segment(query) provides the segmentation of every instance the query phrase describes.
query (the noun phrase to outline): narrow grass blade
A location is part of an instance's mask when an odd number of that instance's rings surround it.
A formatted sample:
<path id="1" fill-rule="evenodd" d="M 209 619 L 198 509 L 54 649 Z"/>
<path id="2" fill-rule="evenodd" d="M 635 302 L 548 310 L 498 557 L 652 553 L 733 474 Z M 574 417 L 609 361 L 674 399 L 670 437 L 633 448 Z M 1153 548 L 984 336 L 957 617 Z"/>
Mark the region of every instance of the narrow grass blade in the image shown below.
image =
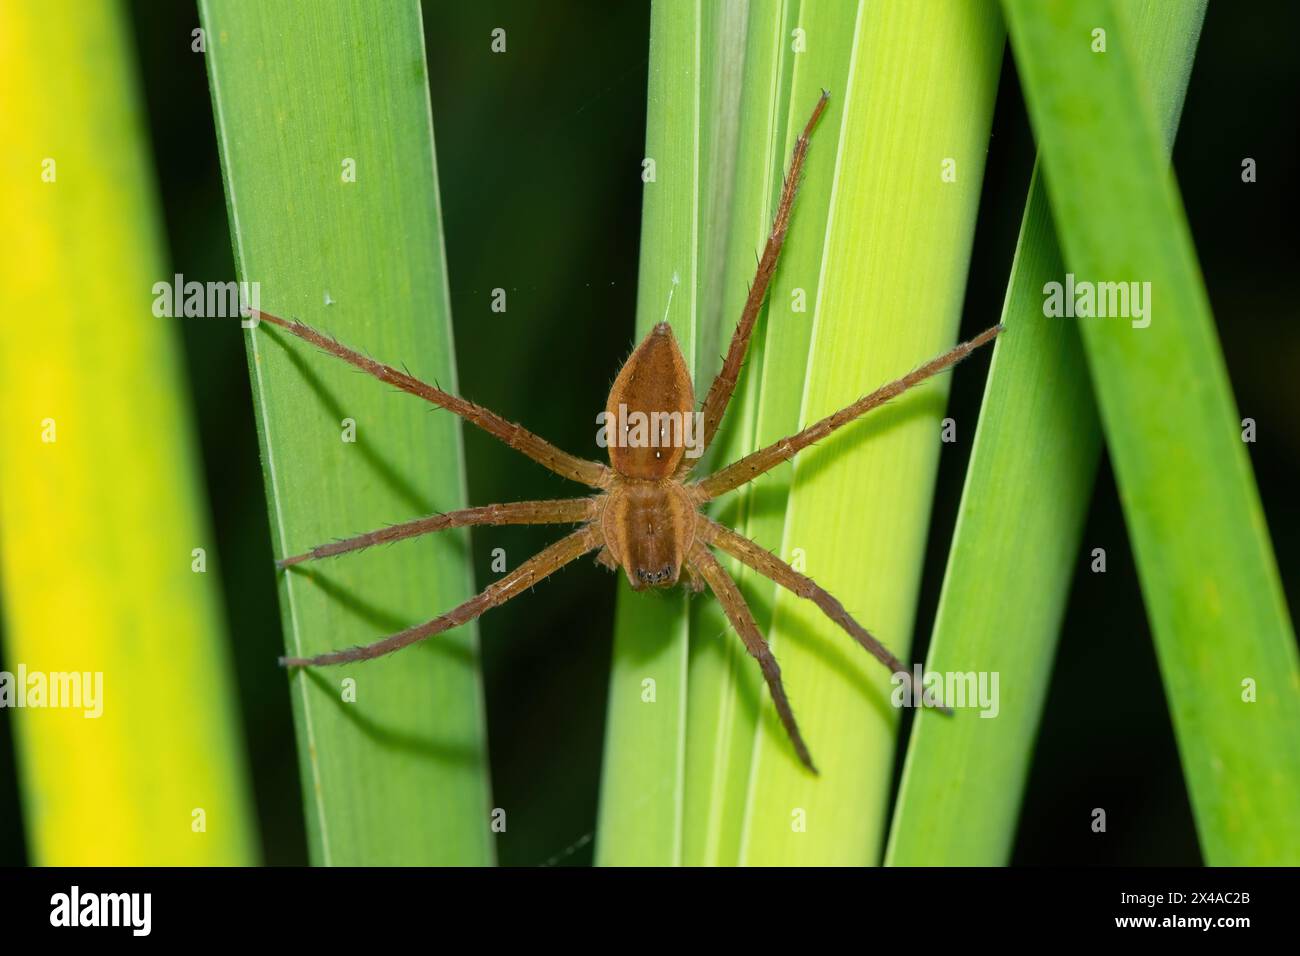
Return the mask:
<path id="1" fill-rule="evenodd" d="M 314 3 L 309 18 L 293 6 L 241 0 L 203 1 L 200 8 L 237 265 L 242 279 L 259 282 L 261 306 L 271 313 L 299 318 L 376 357 L 455 391 L 456 379 L 420 8 L 414 0 Z M 476 627 L 469 625 L 390 657 L 355 666 L 298 672 L 291 676 L 312 859 L 319 864 L 491 863 L 493 852 Z M 264 326 L 246 333 L 277 556 L 418 515 L 465 506 L 461 427 L 456 420 Z M 282 575 L 281 602 L 287 646 L 294 655 L 365 643 L 448 610 L 474 590 L 466 535 L 446 533 L 334 559 Z"/>
<path id="2" fill-rule="evenodd" d="M 237 865 L 257 862 L 249 790 L 213 567 L 218 558 L 207 521 L 173 320 L 154 317 L 154 283 L 170 280 L 131 45 L 119 4 L 0 4 L 0 215 L 8 241 L 0 273 L 7 327 L 0 351 L 0 562 L 6 624 L 4 706 L 30 705 L 13 711 L 25 822 L 33 862 L 43 865 Z"/>
<path id="3" fill-rule="evenodd" d="M 1077 329 L 1072 324 L 1043 317 L 1043 287 L 1064 274 L 1044 187 L 1037 171 L 1030 189 L 1002 319 L 1008 331 L 996 345 L 970 461 L 926 669 L 936 673 L 997 675 L 996 694 L 984 720 L 975 698 L 952 720 L 921 711 L 910 741 L 886 859 L 890 865 L 1004 865 L 1015 840 L 1020 801 L 1049 681 L 1059 627 L 1069 590 L 1100 451 L 1101 434 Z M 1152 0 L 1119 5 L 1116 12 L 1142 54 L 1138 62 L 1156 104 L 1168 151 L 1177 125 L 1205 6 L 1203 0 L 1174 3 Z"/>
<path id="4" fill-rule="evenodd" d="M 824 88 L 832 97 L 813 138 L 781 264 L 769 294 L 771 319 L 766 309 L 753 334 L 745 372 L 709 459 L 719 466 L 797 430 L 826 223 L 838 150 L 841 108 L 852 48 L 852 31 L 842 28 L 846 9 L 851 16 L 856 5 L 769 0 L 750 4 L 744 38 L 743 89 L 737 138 L 721 307 L 713 317 L 723 347 L 737 323 L 755 268 L 755 257 L 766 241 L 795 141 Z M 758 708 L 766 693 L 760 673 L 714 599 L 701 598 L 692 605 L 686 812 L 686 863 L 728 866 L 737 862 Z M 747 487 L 718 503 L 713 517 L 772 547 L 780 543 L 791 471 L 781 468 L 756 485 Z M 725 556 L 720 556 L 741 586 L 761 628 L 768 625 L 776 586 Z M 701 389 L 721 364 L 701 361 Z"/>
<path id="5" fill-rule="evenodd" d="M 802 396 L 801 421 L 809 423 L 919 364 L 954 342 L 960 313 L 1003 45 L 1001 22 L 991 2 L 861 3 L 852 24 L 852 56 L 837 118 L 841 124 Z M 799 765 L 765 698 L 755 740 L 739 861 L 750 864 L 866 864 L 880 859 L 897 720 L 888 673 L 807 603 L 783 591 L 775 600 L 770 634 L 795 710 L 823 775 L 815 779 Z M 797 458 L 779 551 L 824 585 L 898 654 L 907 658 L 938 452 L 947 380 L 940 379 L 906 396 Z"/>
<path id="6" fill-rule="evenodd" d="M 683 593 L 634 594 L 620 576 L 596 848 L 597 865 L 674 865 L 682 862 L 682 828 L 687 692 L 688 609 Z M 713 73 L 707 81 L 702 56 L 715 49 L 711 42 L 717 21 L 707 16 L 701 0 L 658 0 L 652 7 L 643 213 L 636 331 L 639 339 L 657 322 L 670 321 L 689 368 L 695 368 L 700 300 L 707 295 L 707 270 L 701 268 L 702 222 L 708 172 L 700 158 L 710 147 L 702 124 L 709 91 L 721 98 L 723 82 Z"/>
<path id="7" fill-rule="evenodd" d="M 1149 283 L 1145 317 L 1078 319 L 1136 560 L 1204 857 L 1213 865 L 1300 862 L 1300 750 L 1294 744 L 1300 721 L 1300 675 L 1294 635 L 1209 306 L 1176 185 L 1165 164 L 1157 121 L 1132 63 L 1136 45 L 1108 1 L 1074 3 L 1007 0 L 1005 7 L 1065 263 L 1080 282 Z M 1106 52 L 1096 52 L 1099 30 L 1105 30 Z"/>

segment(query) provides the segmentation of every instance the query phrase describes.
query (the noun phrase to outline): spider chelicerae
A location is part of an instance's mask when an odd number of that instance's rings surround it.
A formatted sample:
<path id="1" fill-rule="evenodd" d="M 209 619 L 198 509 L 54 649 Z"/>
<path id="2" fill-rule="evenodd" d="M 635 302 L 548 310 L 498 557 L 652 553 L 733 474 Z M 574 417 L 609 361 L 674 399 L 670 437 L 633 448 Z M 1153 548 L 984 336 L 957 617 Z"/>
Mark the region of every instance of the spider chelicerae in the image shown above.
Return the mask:
<path id="1" fill-rule="evenodd" d="M 692 381 L 669 324 L 659 323 L 632 353 L 613 383 L 606 406 L 607 419 L 626 423 L 631 412 L 653 421 L 680 421 L 698 413 L 703 432 L 689 454 L 682 428 L 668 441 L 610 441 L 609 465 L 568 454 L 528 430 L 488 410 L 363 355 L 299 321 L 290 321 L 259 311 L 258 317 L 387 383 L 455 413 L 555 473 L 596 490 L 582 498 L 492 504 L 428 516 L 328 544 L 276 562 L 281 568 L 446 529 L 490 525 L 575 524 L 579 527 L 501 577 L 468 601 L 437 617 L 370 644 L 304 658 L 282 657 L 281 664 L 300 667 L 337 664 L 379 657 L 466 623 L 511 599 L 584 554 L 595 552 L 599 562 L 612 570 L 623 569 L 633 590 L 674 587 L 684 573 L 690 590 L 711 589 L 763 674 L 777 711 L 802 764 L 817 773 L 785 693 L 779 666 L 734 580 L 712 553 L 716 548 L 815 605 L 891 671 L 912 682 L 910 671 L 827 591 L 768 550 L 708 517 L 703 509 L 710 501 L 747 483 L 873 409 L 952 366 L 1003 331 L 996 325 L 840 410 L 709 475 L 695 478 L 691 469 L 715 437 L 736 384 L 748 344 L 780 256 L 812 131 L 827 105 L 824 91 L 795 145 L 770 234 L 722 366 L 697 413 Z"/>

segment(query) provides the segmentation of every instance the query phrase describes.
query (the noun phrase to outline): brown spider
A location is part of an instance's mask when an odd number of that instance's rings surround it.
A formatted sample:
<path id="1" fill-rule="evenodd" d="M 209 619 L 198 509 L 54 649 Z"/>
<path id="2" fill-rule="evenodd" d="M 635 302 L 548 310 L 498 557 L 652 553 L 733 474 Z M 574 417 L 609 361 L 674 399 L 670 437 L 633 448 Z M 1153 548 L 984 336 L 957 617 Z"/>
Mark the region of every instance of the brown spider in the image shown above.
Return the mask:
<path id="1" fill-rule="evenodd" d="M 803 765 L 817 773 L 784 691 L 779 667 L 735 582 L 709 549 L 717 548 L 815 605 L 893 672 L 911 680 L 910 671 L 830 594 L 777 556 L 702 513 L 705 503 L 750 481 L 866 413 L 956 363 L 1003 331 L 997 325 L 829 416 L 706 477 L 688 482 L 692 464 L 680 428 L 673 442 L 610 442 L 610 466 L 575 457 L 490 411 L 366 357 L 302 323 L 259 312 L 261 318 L 386 382 L 457 414 L 557 474 L 599 490 L 593 495 L 577 499 L 501 503 L 428 516 L 329 544 L 277 562 L 280 568 L 449 528 L 496 525 L 577 524 L 581 527 L 549 546 L 452 611 L 371 644 L 305 658 L 281 658 L 285 666 L 329 665 L 379 657 L 463 624 L 514 597 L 582 555 L 598 550 L 597 560 L 612 570 L 622 567 L 633 590 L 675 586 L 684 567 L 693 592 L 709 586 L 764 675 L 781 720 Z M 669 325 L 661 322 L 633 352 L 614 382 L 605 409 L 612 419 L 622 412 L 640 412 L 651 421 L 683 420 L 695 411 L 693 383 Z M 702 447 L 690 449 L 699 456 L 713 440 L 734 389 L 747 346 L 782 248 L 811 131 L 824 110 L 829 95 L 824 92 L 795 146 L 773 226 L 721 371 L 711 385 L 702 408 Z"/>

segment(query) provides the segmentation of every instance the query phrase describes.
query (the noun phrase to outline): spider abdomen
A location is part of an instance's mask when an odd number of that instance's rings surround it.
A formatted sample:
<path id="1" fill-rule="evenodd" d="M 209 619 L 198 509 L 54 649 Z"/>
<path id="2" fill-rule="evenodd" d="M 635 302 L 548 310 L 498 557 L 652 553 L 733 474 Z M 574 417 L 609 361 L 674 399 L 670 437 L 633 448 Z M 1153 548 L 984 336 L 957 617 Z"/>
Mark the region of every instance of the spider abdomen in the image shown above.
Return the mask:
<path id="1" fill-rule="evenodd" d="M 633 589 L 669 587 L 677 583 L 681 567 L 693 539 L 695 509 L 687 491 L 679 482 L 623 480 L 610 492 L 602 514 L 602 530 L 612 557 L 624 570 Z"/>

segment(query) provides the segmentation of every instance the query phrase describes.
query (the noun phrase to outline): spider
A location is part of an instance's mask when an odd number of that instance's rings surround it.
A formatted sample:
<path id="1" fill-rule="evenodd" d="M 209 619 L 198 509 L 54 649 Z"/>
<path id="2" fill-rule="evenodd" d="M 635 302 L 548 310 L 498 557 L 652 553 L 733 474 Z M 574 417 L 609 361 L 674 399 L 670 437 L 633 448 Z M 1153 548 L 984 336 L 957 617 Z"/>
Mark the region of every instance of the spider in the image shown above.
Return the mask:
<path id="1" fill-rule="evenodd" d="M 631 354 L 614 381 L 605 407 L 608 416 L 637 411 L 661 423 L 697 414 L 702 424 L 702 447 L 688 449 L 680 430 L 670 442 L 609 442 L 609 465 L 573 456 L 491 411 L 362 355 L 301 322 L 258 312 L 260 318 L 385 382 L 454 413 L 557 474 L 595 489 L 595 494 L 575 499 L 500 503 L 432 515 L 324 545 L 277 562 L 280 568 L 455 527 L 573 523 L 579 527 L 518 566 L 469 600 L 438 617 L 367 645 L 306 657 L 281 657 L 283 666 L 302 667 L 338 664 L 383 656 L 466 623 L 513 598 L 586 553 L 596 552 L 597 561 L 611 570 L 622 568 L 633 590 L 673 587 L 683 577 L 690 591 L 711 590 L 763 674 L 779 716 L 801 763 L 815 775 L 817 771 L 788 701 L 777 662 L 735 582 L 713 554 L 716 548 L 815 605 L 895 674 L 912 681 L 910 671 L 829 593 L 776 555 L 704 514 L 704 505 L 749 482 L 875 408 L 957 363 L 1004 329 L 996 325 L 838 411 L 707 476 L 692 480 L 691 468 L 715 437 L 736 384 L 747 346 L 781 253 L 812 132 L 830 96 L 824 91 L 795 145 L 773 225 L 722 367 L 709 389 L 700 412 L 696 413 L 693 383 L 670 326 L 660 322 Z"/>

